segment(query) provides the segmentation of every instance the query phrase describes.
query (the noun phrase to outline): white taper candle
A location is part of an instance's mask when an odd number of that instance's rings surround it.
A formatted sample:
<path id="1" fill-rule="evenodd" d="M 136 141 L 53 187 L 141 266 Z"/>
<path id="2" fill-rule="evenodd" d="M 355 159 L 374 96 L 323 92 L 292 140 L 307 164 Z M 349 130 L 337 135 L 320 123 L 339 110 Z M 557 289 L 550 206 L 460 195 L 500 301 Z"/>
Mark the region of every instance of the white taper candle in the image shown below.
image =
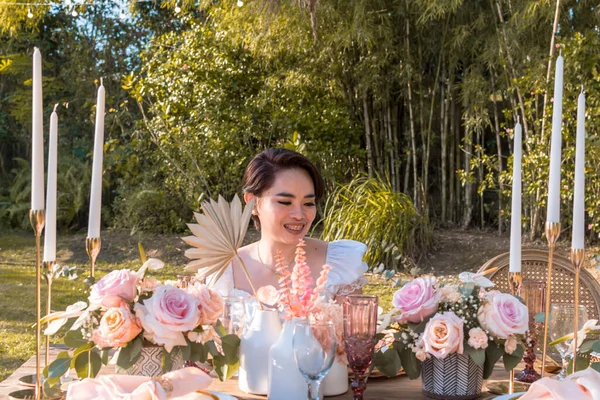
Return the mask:
<path id="1" fill-rule="evenodd" d="M 582 89 L 582 91 L 578 98 L 576 139 L 575 177 L 574 190 L 573 215 L 572 248 L 579 249 L 584 249 L 584 234 L 585 228 L 584 224 L 585 200 L 585 175 L 584 171 L 585 159 L 585 96 Z"/>
<path id="2" fill-rule="evenodd" d="M 512 190 L 511 219 L 509 272 L 521 272 L 521 220 L 522 206 L 521 202 L 522 184 L 522 127 L 518 119 L 514 131 L 513 175 Z"/>
<path id="3" fill-rule="evenodd" d="M 547 216 L 547 222 L 551 222 L 560 223 L 560 196 L 561 174 L 561 154 L 562 140 L 561 136 L 562 120 L 563 81 L 563 59 L 561 54 L 556 61 L 554 95 L 552 123 L 550 165 L 548 191 Z"/>
<path id="4" fill-rule="evenodd" d="M 31 193 L 31 210 L 44 210 L 44 151 L 43 128 L 43 112 L 42 89 L 42 65 L 41 54 L 38 48 L 34 48 L 33 60 L 32 97 L 32 161 L 31 166 L 32 170 Z"/>
<path id="5" fill-rule="evenodd" d="M 94 145 L 92 175 L 88 232 L 88 237 L 93 238 L 100 238 L 101 210 L 102 180 L 103 158 L 104 136 L 104 120 L 105 98 L 105 90 L 101 78 L 97 96 Z"/>
<path id="6" fill-rule="evenodd" d="M 46 212 L 46 220 L 44 234 L 44 248 L 43 261 L 56 261 L 56 225 L 57 203 L 57 158 L 58 136 L 58 119 L 56 111 L 58 104 L 56 104 L 50 118 L 50 128 L 49 141 L 48 162 L 47 185 Z"/>

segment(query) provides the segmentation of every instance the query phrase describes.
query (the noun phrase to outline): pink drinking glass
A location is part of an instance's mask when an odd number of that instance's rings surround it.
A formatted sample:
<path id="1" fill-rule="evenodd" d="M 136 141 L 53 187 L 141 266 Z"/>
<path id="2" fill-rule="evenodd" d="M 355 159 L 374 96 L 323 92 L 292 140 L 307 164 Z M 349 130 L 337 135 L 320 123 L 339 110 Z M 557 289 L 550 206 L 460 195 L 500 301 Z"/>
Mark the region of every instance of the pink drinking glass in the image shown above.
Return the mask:
<path id="1" fill-rule="evenodd" d="M 354 378 L 351 384 L 354 400 L 362 400 L 364 392 L 366 388 L 366 375 L 372 361 L 376 340 L 378 297 L 373 295 L 348 295 L 343 302 L 343 314 L 344 340 L 348 363 L 354 374 Z"/>

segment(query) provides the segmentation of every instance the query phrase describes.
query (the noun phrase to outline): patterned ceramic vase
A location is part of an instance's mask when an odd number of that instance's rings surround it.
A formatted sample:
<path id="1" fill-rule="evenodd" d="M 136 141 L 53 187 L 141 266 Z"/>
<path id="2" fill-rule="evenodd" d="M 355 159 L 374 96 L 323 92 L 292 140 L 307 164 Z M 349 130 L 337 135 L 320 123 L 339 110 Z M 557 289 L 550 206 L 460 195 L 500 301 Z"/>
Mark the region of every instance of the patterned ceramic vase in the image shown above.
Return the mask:
<path id="1" fill-rule="evenodd" d="M 460 400 L 475 399 L 479 397 L 481 393 L 483 378 L 483 367 L 478 365 L 466 354 L 459 354 L 455 353 L 448 356 L 444 359 L 439 359 L 432 357 L 424 361 L 422 365 L 422 383 L 423 393 L 428 397 L 436 399 L 448 400 L 453 399 Z"/>
<path id="2" fill-rule="evenodd" d="M 162 347 L 155 346 L 153 347 L 143 347 L 140 358 L 138 360 L 134 365 L 127 370 L 127 374 L 153 377 L 157 377 L 163 375 L 162 366 Z M 180 352 L 178 351 L 172 358 L 172 366 L 171 371 L 181 369 L 184 365 L 184 361 Z"/>

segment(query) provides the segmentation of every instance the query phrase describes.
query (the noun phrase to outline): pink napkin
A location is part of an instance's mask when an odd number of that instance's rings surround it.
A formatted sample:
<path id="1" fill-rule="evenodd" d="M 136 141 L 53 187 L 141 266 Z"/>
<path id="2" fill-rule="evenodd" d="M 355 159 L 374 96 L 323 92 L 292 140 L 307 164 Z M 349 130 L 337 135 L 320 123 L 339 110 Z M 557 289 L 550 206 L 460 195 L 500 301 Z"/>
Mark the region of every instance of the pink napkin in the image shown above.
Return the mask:
<path id="1" fill-rule="evenodd" d="M 555 379 L 547 377 L 533 383 L 525 395 L 518 400 L 530 400 L 537 399 L 548 400 L 552 399 L 557 400 L 569 399 L 586 400 L 600 400 L 600 373 L 591 368 L 587 369 L 568 376 L 564 381 L 559 381 Z"/>
<path id="2" fill-rule="evenodd" d="M 109 375 L 85 379 L 69 386 L 67 393 L 67 400 L 85 400 L 89 399 L 110 400 L 160 400 L 173 399 L 208 387 L 213 380 L 207 374 L 195 367 L 189 367 L 168 373 L 159 378 L 153 378 L 141 376 L 115 375 Z"/>

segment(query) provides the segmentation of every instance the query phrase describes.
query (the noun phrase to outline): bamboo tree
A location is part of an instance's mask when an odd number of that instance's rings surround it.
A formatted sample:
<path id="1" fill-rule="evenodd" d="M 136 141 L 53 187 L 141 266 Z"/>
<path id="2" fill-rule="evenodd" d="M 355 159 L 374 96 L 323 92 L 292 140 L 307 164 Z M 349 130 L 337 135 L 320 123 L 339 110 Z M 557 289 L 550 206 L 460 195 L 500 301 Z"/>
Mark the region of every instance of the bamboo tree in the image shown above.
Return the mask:
<path id="1" fill-rule="evenodd" d="M 494 125 L 496 137 L 496 142 L 498 161 L 497 159 L 498 167 L 498 172 L 497 170 L 499 188 L 498 199 L 498 234 L 501 235 L 503 228 L 503 200 L 504 186 L 501 177 L 503 169 L 502 159 L 503 160 L 500 134 L 499 119 L 496 101 L 497 95 L 495 83 L 495 71 L 492 69 L 490 76 L 492 88 L 493 98 L 492 106 L 494 118 Z"/>

